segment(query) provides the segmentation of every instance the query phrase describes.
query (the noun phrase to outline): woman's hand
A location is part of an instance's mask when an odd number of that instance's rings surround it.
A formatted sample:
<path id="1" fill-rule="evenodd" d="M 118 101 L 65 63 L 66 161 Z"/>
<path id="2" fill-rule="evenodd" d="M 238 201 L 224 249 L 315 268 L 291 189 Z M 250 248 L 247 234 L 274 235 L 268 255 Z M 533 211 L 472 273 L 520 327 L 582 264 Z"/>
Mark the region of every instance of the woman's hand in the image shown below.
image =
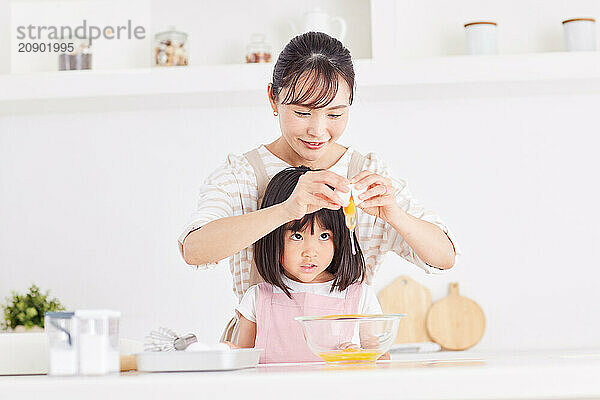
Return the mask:
<path id="1" fill-rule="evenodd" d="M 378 217 L 389 223 L 394 216 L 401 212 L 400 207 L 396 204 L 395 191 L 391 179 L 383 177 L 371 171 L 366 170 L 361 172 L 349 181 L 354 184 L 357 189 L 367 188 L 367 190 L 358 197 L 362 202 L 357 206 L 368 214 Z"/>
<path id="2" fill-rule="evenodd" d="M 300 219 L 309 214 L 324 208 L 335 210 L 339 209 L 343 202 L 331 187 L 336 188 L 345 192 L 349 192 L 349 182 L 347 178 L 330 171 L 308 171 L 300 177 L 298 182 L 294 190 L 288 199 L 282 204 L 286 211 L 290 220 Z"/>

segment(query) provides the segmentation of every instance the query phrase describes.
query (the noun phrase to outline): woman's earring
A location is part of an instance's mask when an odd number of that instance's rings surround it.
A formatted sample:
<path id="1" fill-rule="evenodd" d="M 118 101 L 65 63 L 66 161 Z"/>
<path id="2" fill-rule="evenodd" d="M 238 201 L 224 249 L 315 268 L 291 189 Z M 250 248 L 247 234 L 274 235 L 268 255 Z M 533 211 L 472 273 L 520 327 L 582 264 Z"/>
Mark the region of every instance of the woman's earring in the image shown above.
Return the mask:
<path id="1" fill-rule="evenodd" d="M 273 115 L 276 116 L 278 116 L 279 115 L 277 111 L 273 111 Z"/>

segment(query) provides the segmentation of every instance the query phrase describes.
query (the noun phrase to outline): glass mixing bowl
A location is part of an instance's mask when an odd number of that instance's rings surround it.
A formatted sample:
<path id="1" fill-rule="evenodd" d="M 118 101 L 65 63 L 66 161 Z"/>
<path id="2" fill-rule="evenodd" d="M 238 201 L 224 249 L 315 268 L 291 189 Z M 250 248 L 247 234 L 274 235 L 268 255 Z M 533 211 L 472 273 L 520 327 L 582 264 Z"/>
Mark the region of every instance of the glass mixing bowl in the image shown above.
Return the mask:
<path id="1" fill-rule="evenodd" d="M 328 363 L 339 363 L 374 362 L 386 352 L 393 344 L 397 334 L 400 321 L 407 314 L 375 314 L 371 315 L 336 315 L 295 317 L 302 327 L 305 339 L 312 352 Z"/>

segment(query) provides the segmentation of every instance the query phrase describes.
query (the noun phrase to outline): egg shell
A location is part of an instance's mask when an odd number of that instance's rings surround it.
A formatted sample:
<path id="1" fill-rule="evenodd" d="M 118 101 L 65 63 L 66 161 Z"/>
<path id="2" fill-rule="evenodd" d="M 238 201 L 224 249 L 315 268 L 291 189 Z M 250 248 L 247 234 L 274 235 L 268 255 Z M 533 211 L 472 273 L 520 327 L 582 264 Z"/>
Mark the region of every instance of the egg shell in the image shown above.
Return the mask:
<path id="1" fill-rule="evenodd" d="M 352 189 L 352 195 L 354 200 L 355 206 L 357 206 L 364 201 L 358 198 L 359 195 L 364 193 L 367 189 L 367 187 L 364 187 L 360 189 L 356 189 L 353 184 Z"/>
<path id="2" fill-rule="evenodd" d="M 350 191 L 345 193 L 341 191 L 335 190 L 336 194 L 342 199 L 343 203 L 342 202 L 343 207 L 348 207 L 350 200 L 350 196 L 352 195 L 356 207 L 363 201 L 357 197 L 368 189 L 365 186 L 361 189 L 356 189 L 354 185 L 349 183 Z"/>
<path id="3" fill-rule="evenodd" d="M 352 193 L 351 191 L 347 192 L 343 192 L 339 190 L 335 190 L 335 193 L 339 196 L 342 201 L 342 203 L 343 207 L 347 207 L 349 203 L 351 194 Z"/>

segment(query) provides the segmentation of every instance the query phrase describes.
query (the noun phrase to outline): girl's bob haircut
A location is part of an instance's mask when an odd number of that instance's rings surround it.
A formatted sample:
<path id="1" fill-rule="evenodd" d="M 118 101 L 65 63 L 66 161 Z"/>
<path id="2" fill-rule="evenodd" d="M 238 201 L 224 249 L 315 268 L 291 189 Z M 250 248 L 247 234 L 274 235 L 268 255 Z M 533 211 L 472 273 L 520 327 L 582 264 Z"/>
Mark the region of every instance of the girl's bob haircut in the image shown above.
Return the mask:
<path id="1" fill-rule="evenodd" d="M 305 215 L 302 219 L 291 221 L 277 228 L 254 243 L 254 259 L 258 272 L 265 281 L 281 289 L 291 298 L 290 289 L 283 282 L 284 269 L 282 265 L 284 250 L 284 240 L 287 231 L 300 232 L 310 225 L 311 234 L 314 234 L 314 223 L 318 223 L 321 228 L 331 230 L 333 234 L 334 248 L 334 256 L 326 270 L 335 276 L 331 289 L 344 290 L 350 285 L 356 282 L 362 282 L 365 275 L 365 265 L 364 258 L 355 233 L 353 233 L 357 251 L 355 255 L 352 254 L 350 240 L 350 232 L 345 223 L 345 219 L 342 209 L 334 210 L 323 208 L 313 213 Z M 268 184 L 260 209 L 266 208 L 283 202 L 289 198 L 296 186 L 301 175 L 312 170 L 304 166 L 287 168 L 275 175 Z"/>

